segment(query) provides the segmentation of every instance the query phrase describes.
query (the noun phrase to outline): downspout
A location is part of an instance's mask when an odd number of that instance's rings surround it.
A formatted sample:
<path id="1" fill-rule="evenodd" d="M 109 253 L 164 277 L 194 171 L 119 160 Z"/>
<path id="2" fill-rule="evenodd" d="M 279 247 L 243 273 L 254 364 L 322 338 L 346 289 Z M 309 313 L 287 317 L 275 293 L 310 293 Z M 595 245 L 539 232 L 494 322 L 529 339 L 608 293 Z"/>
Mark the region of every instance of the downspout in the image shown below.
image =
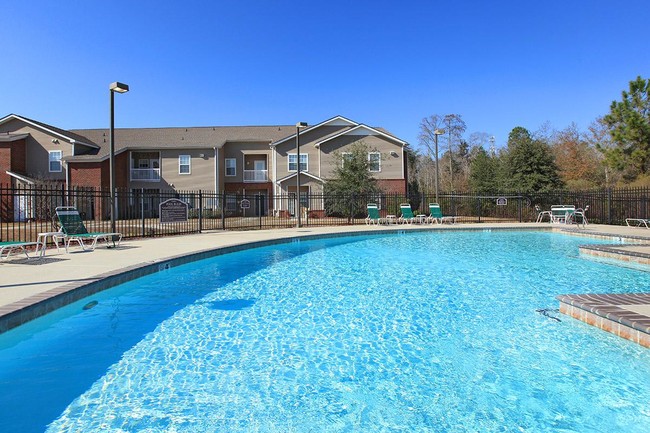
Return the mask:
<path id="1" fill-rule="evenodd" d="M 402 169 L 402 177 L 405 181 L 405 170 L 406 158 L 405 147 L 406 146 L 402 145 L 402 159 L 403 161 L 401 169 Z"/>
<path id="2" fill-rule="evenodd" d="M 214 153 L 215 164 L 214 179 L 214 190 L 216 194 L 218 191 L 218 151 L 217 147 L 213 147 Z"/>
<path id="3" fill-rule="evenodd" d="M 407 147 L 404 145 L 402 145 L 402 156 L 403 160 L 402 165 L 402 178 L 404 182 L 404 190 L 407 195 L 409 193 L 408 188 L 408 179 L 405 177 L 407 176 L 406 171 L 407 158 L 405 148 Z"/>
<path id="4" fill-rule="evenodd" d="M 272 181 L 273 185 L 274 197 L 274 214 L 278 209 L 278 186 L 276 181 L 277 179 L 277 148 L 270 143 L 270 147 L 272 148 L 273 177 Z"/>
<path id="5" fill-rule="evenodd" d="M 322 178 L 321 167 L 321 154 L 320 145 L 318 145 L 317 147 L 316 145 L 318 152 L 318 174 L 319 178 Z"/>
<path id="6" fill-rule="evenodd" d="M 66 189 L 69 189 L 70 187 L 70 177 L 69 166 L 69 162 L 66 161 L 66 166 L 65 179 Z M 75 153 L 75 146 L 74 142 L 71 143 L 72 150 L 72 154 L 74 157 Z"/>

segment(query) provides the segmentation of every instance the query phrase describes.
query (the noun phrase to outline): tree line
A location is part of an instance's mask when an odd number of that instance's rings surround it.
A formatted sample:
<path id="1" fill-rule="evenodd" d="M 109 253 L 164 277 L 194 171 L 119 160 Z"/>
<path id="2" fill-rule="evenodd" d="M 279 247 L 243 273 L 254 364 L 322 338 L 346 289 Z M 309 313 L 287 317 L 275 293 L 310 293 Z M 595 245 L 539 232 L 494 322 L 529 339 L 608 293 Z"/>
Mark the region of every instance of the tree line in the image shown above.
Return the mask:
<path id="1" fill-rule="evenodd" d="M 436 173 L 439 191 L 473 191 L 481 193 L 492 193 L 500 191 L 545 192 L 560 189 L 580 190 L 629 186 L 650 186 L 650 101 L 648 97 L 650 81 L 639 76 L 629 83 L 629 89 L 623 92 L 620 100 L 612 102 L 608 113 L 594 120 L 584 132 L 574 123 L 559 131 L 546 124 L 532 132 L 521 126 L 514 127 L 509 134 L 506 146 L 496 150 L 493 137 L 483 132 L 466 133 L 467 127 L 460 114 L 431 115 L 420 122 L 419 149 L 409 150 L 409 189 L 413 192 L 433 193 L 436 188 Z"/>

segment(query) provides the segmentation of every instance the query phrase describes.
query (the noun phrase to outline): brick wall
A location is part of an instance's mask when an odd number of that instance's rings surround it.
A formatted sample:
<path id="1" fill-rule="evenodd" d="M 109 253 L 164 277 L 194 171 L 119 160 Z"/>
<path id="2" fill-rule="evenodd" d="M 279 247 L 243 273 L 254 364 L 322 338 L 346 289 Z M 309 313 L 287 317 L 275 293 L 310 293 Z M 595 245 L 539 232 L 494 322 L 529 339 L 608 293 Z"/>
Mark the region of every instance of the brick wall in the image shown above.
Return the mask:
<path id="1" fill-rule="evenodd" d="M 11 150 L 12 143 L 0 143 L 0 184 L 6 185 L 10 184 L 11 178 L 6 172 L 7 170 L 12 171 Z"/>
<path id="2" fill-rule="evenodd" d="M 11 160 L 11 171 L 26 174 L 26 140 L 24 139 L 22 140 L 15 141 L 12 143 Z"/>
<path id="3" fill-rule="evenodd" d="M 406 180 L 402 179 L 378 179 L 377 181 L 379 188 L 383 191 L 387 193 L 391 193 L 406 194 Z"/>
<path id="4" fill-rule="evenodd" d="M 241 194 L 245 189 L 247 192 L 252 191 L 266 190 L 269 197 L 272 195 L 272 182 L 258 183 L 230 182 L 229 182 L 224 184 L 225 192 L 233 193 L 237 193 Z"/>
<path id="5" fill-rule="evenodd" d="M 76 186 L 100 188 L 103 186 L 102 181 L 102 171 L 103 163 L 78 163 L 77 162 L 69 164 L 69 174 L 70 186 L 74 187 Z M 104 186 L 108 187 L 108 184 Z"/>
<path id="6" fill-rule="evenodd" d="M 0 143 L 0 184 L 11 184 L 11 177 L 6 172 L 7 170 L 21 174 L 26 174 L 26 168 L 25 139 L 17 140 L 18 141 Z"/>

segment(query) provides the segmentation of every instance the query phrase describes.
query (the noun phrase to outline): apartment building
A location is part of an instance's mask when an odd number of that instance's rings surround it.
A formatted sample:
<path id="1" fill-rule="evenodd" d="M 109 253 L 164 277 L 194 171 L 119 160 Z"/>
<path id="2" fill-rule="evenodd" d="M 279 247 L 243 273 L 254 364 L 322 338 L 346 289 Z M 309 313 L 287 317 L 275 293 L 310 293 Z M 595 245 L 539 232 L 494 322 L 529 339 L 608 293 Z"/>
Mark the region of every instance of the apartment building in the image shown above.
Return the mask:
<path id="1" fill-rule="evenodd" d="M 266 214 L 283 210 L 293 214 L 293 201 L 274 198 L 296 194 L 297 153 L 295 125 L 274 125 L 270 126 L 230 126 L 139 128 L 116 128 L 115 133 L 115 168 L 117 188 L 151 192 L 171 190 L 180 191 L 215 191 L 235 195 L 258 195 L 263 197 L 263 208 L 254 211 Z M 0 185 L 34 184 L 41 182 L 55 182 L 78 187 L 109 188 L 109 129 L 82 129 L 66 130 L 11 113 L 0 120 Z M 300 195 L 319 194 L 340 160 L 336 157 L 359 140 L 369 147 L 370 168 L 384 192 L 406 193 L 406 142 L 381 128 L 367 126 L 339 115 L 300 131 L 300 168 L 301 174 Z"/>

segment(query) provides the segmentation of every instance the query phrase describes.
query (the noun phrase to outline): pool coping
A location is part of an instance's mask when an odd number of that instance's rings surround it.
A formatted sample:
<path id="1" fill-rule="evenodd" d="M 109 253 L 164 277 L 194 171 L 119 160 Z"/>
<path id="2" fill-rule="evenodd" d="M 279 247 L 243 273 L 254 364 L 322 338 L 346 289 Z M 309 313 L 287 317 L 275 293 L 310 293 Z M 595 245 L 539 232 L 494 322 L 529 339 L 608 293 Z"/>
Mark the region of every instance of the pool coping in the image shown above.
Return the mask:
<path id="1" fill-rule="evenodd" d="M 298 231 L 288 236 L 279 235 L 273 239 L 241 242 L 231 245 L 205 249 L 143 262 L 58 286 L 0 307 L 0 334 L 12 329 L 67 305 L 89 296 L 135 279 L 184 264 L 225 254 L 272 245 L 276 245 L 306 240 L 375 235 L 399 235 L 408 232 L 457 231 L 552 231 L 556 227 L 522 226 L 509 226 L 505 227 L 485 226 L 445 225 L 447 226 L 399 226 L 378 231 L 371 226 L 360 226 L 334 233 L 307 233 Z"/>
<path id="2" fill-rule="evenodd" d="M 560 312 L 581 321 L 605 331 L 634 342 L 650 349 L 650 316 L 629 309 L 638 306 L 647 307 L 650 303 L 650 293 L 641 293 L 639 294 L 591 294 L 561 295 L 556 298 L 560 301 Z"/>
<path id="3" fill-rule="evenodd" d="M 650 304 L 650 293 L 638 293 L 636 294 L 587 294 L 559 295 L 555 298 L 560 302 L 560 312 L 602 330 L 634 342 L 646 348 L 650 348 L 650 313 L 643 314 L 637 311 L 640 306 L 644 311 Z M 632 263 L 645 266 L 650 266 L 650 252 L 637 251 L 643 248 L 650 248 L 650 238 L 646 236 L 633 235 L 619 236 L 608 233 L 594 232 L 587 235 L 592 238 L 617 239 L 623 244 L 601 244 L 579 245 L 579 254 L 622 263 Z M 564 232 L 574 235 L 585 236 L 583 232 L 565 229 Z"/>

